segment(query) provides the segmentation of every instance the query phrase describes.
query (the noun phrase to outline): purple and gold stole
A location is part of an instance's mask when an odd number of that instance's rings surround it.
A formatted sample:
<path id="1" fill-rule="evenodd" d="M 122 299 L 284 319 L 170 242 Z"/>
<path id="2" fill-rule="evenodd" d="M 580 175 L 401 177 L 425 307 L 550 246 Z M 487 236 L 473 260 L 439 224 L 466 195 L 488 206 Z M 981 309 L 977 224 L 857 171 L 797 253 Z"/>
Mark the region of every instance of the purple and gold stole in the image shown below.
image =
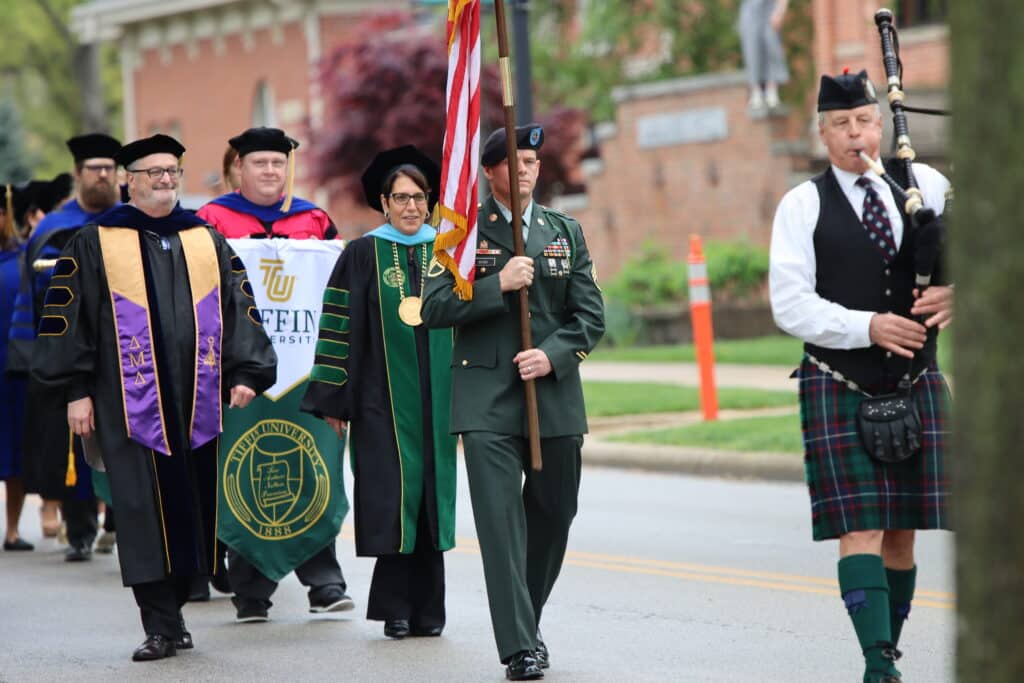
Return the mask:
<path id="1" fill-rule="evenodd" d="M 145 447 L 170 455 L 158 369 L 153 352 L 151 311 L 146 290 L 139 234 L 135 229 L 99 227 L 99 239 L 114 313 L 125 421 L 128 437 Z M 194 391 L 191 408 L 190 444 L 194 449 L 217 437 L 222 430 L 221 371 L 222 322 L 220 296 L 220 269 L 212 237 L 205 226 L 179 231 L 190 284 L 196 331 Z"/>

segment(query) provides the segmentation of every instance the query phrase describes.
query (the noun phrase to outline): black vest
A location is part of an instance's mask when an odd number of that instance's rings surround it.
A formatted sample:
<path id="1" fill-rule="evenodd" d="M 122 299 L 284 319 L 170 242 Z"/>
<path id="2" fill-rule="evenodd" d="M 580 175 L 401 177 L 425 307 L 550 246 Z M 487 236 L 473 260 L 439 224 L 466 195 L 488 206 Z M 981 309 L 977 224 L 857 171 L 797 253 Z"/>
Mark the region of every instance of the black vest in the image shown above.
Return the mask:
<path id="1" fill-rule="evenodd" d="M 812 179 L 818 191 L 820 202 L 819 218 L 813 236 L 816 261 L 816 291 L 822 298 L 850 309 L 866 311 L 891 312 L 908 317 L 913 302 L 914 274 L 914 233 L 910 218 L 899 208 L 904 227 L 902 243 L 895 259 L 887 266 L 840 187 L 831 168 Z M 806 343 L 805 351 L 873 394 L 892 390 L 908 369 L 908 360 L 886 351 L 877 345 L 853 350 L 830 349 Z M 931 328 L 925 348 L 915 354 L 911 374 L 912 378 L 934 362 L 937 328 Z M 888 170 L 900 182 L 896 167 Z"/>

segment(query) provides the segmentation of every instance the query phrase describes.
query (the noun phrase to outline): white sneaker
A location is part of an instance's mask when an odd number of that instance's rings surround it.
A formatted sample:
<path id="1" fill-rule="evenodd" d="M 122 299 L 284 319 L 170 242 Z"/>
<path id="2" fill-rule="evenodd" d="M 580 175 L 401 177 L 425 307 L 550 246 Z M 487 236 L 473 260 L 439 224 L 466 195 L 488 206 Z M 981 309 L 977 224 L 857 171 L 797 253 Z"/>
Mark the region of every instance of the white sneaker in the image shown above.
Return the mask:
<path id="1" fill-rule="evenodd" d="M 116 532 L 103 531 L 96 543 L 94 550 L 97 553 L 104 554 L 108 554 L 112 553 L 116 544 Z"/>
<path id="2" fill-rule="evenodd" d="M 772 88 L 770 89 L 766 89 L 764 96 L 764 105 L 770 109 L 774 109 L 778 107 L 780 102 L 777 89 Z"/>
<path id="3" fill-rule="evenodd" d="M 756 119 L 764 118 L 767 113 L 767 109 L 763 95 L 760 89 L 756 89 L 751 92 L 748 104 L 748 114 L 751 118 Z"/>

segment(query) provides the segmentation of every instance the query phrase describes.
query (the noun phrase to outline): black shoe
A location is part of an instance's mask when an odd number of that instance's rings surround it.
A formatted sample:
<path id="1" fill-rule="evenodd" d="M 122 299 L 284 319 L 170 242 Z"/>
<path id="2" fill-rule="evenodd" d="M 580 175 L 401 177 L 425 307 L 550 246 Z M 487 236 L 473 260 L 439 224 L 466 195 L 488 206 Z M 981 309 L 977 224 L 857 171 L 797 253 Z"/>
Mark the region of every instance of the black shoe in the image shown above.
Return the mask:
<path id="1" fill-rule="evenodd" d="M 167 637 L 159 634 L 155 634 L 147 637 L 145 641 L 133 652 L 132 661 L 149 661 L 161 659 L 177 655 L 174 641 Z"/>
<path id="2" fill-rule="evenodd" d="M 512 656 L 507 665 L 506 672 L 506 679 L 511 680 L 535 680 L 544 678 L 544 673 L 538 665 L 537 661 L 533 653 L 529 651 L 522 651 Z"/>
<path id="3" fill-rule="evenodd" d="M 414 637 L 437 637 L 441 636 L 443 630 L 443 626 L 428 626 L 412 625 L 410 628 L 410 635 Z"/>
<path id="4" fill-rule="evenodd" d="M 177 650 L 194 649 L 194 644 L 192 636 L 186 628 L 183 616 L 179 610 L 179 615 L 178 619 L 179 623 L 180 635 L 175 641 L 175 645 Z"/>
<path id="5" fill-rule="evenodd" d="M 310 605 L 309 610 L 312 613 L 322 613 L 348 611 L 354 609 L 354 601 L 344 591 L 340 586 L 330 585 L 315 589 L 310 592 L 309 601 Z"/>
<path id="6" fill-rule="evenodd" d="M 236 614 L 236 623 L 260 623 L 269 621 L 268 611 L 269 609 L 269 601 L 254 599 L 241 599 L 236 596 L 234 599 L 237 609 Z"/>
<path id="7" fill-rule="evenodd" d="M 80 544 L 69 547 L 65 553 L 65 561 L 70 562 L 82 562 L 92 560 L 92 554 L 91 545 Z"/>
<path id="8" fill-rule="evenodd" d="M 4 540 L 3 547 L 4 551 L 30 551 L 34 550 L 34 545 L 19 537 L 12 541 Z"/>
<path id="9" fill-rule="evenodd" d="M 533 653 L 540 669 L 548 669 L 550 666 L 550 658 L 548 649 L 542 638 L 540 631 L 538 629 L 537 636 L 537 646 Z"/>
<path id="10" fill-rule="evenodd" d="M 410 634 L 410 626 L 408 620 L 386 620 L 384 624 L 384 633 L 386 637 L 397 639 L 402 639 Z"/>

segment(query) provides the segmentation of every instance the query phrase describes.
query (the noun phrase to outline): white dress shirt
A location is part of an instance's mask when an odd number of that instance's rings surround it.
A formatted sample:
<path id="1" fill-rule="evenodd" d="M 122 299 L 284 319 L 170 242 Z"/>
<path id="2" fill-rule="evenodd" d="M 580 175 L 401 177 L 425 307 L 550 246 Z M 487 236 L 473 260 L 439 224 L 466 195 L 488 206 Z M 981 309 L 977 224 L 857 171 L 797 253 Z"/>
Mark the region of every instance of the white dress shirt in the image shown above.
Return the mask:
<path id="1" fill-rule="evenodd" d="M 816 264 L 813 239 L 819 216 L 820 202 L 817 187 L 809 180 L 788 192 L 780 202 L 775 215 L 771 236 L 769 281 L 771 306 L 775 322 L 780 329 L 807 342 L 826 348 L 845 349 L 865 348 L 872 345 L 869 335 L 870 319 L 876 312 L 849 309 L 820 297 L 816 292 Z M 940 173 L 927 165 L 914 163 L 913 170 L 923 196 L 925 206 L 941 214 L 944 208 L 949 181 Z M 891 189 L 881 177 L 870 170 L 863 176 L 869 178 L 887 210 L 897 248 L 901 245 L 904 229 L 903 221 Z M 833 165 L 832 170 L 843 193 L 859 220 L 862 216 L 866 190 L 854 184 L 860 176 L 840 169 Z"/>

